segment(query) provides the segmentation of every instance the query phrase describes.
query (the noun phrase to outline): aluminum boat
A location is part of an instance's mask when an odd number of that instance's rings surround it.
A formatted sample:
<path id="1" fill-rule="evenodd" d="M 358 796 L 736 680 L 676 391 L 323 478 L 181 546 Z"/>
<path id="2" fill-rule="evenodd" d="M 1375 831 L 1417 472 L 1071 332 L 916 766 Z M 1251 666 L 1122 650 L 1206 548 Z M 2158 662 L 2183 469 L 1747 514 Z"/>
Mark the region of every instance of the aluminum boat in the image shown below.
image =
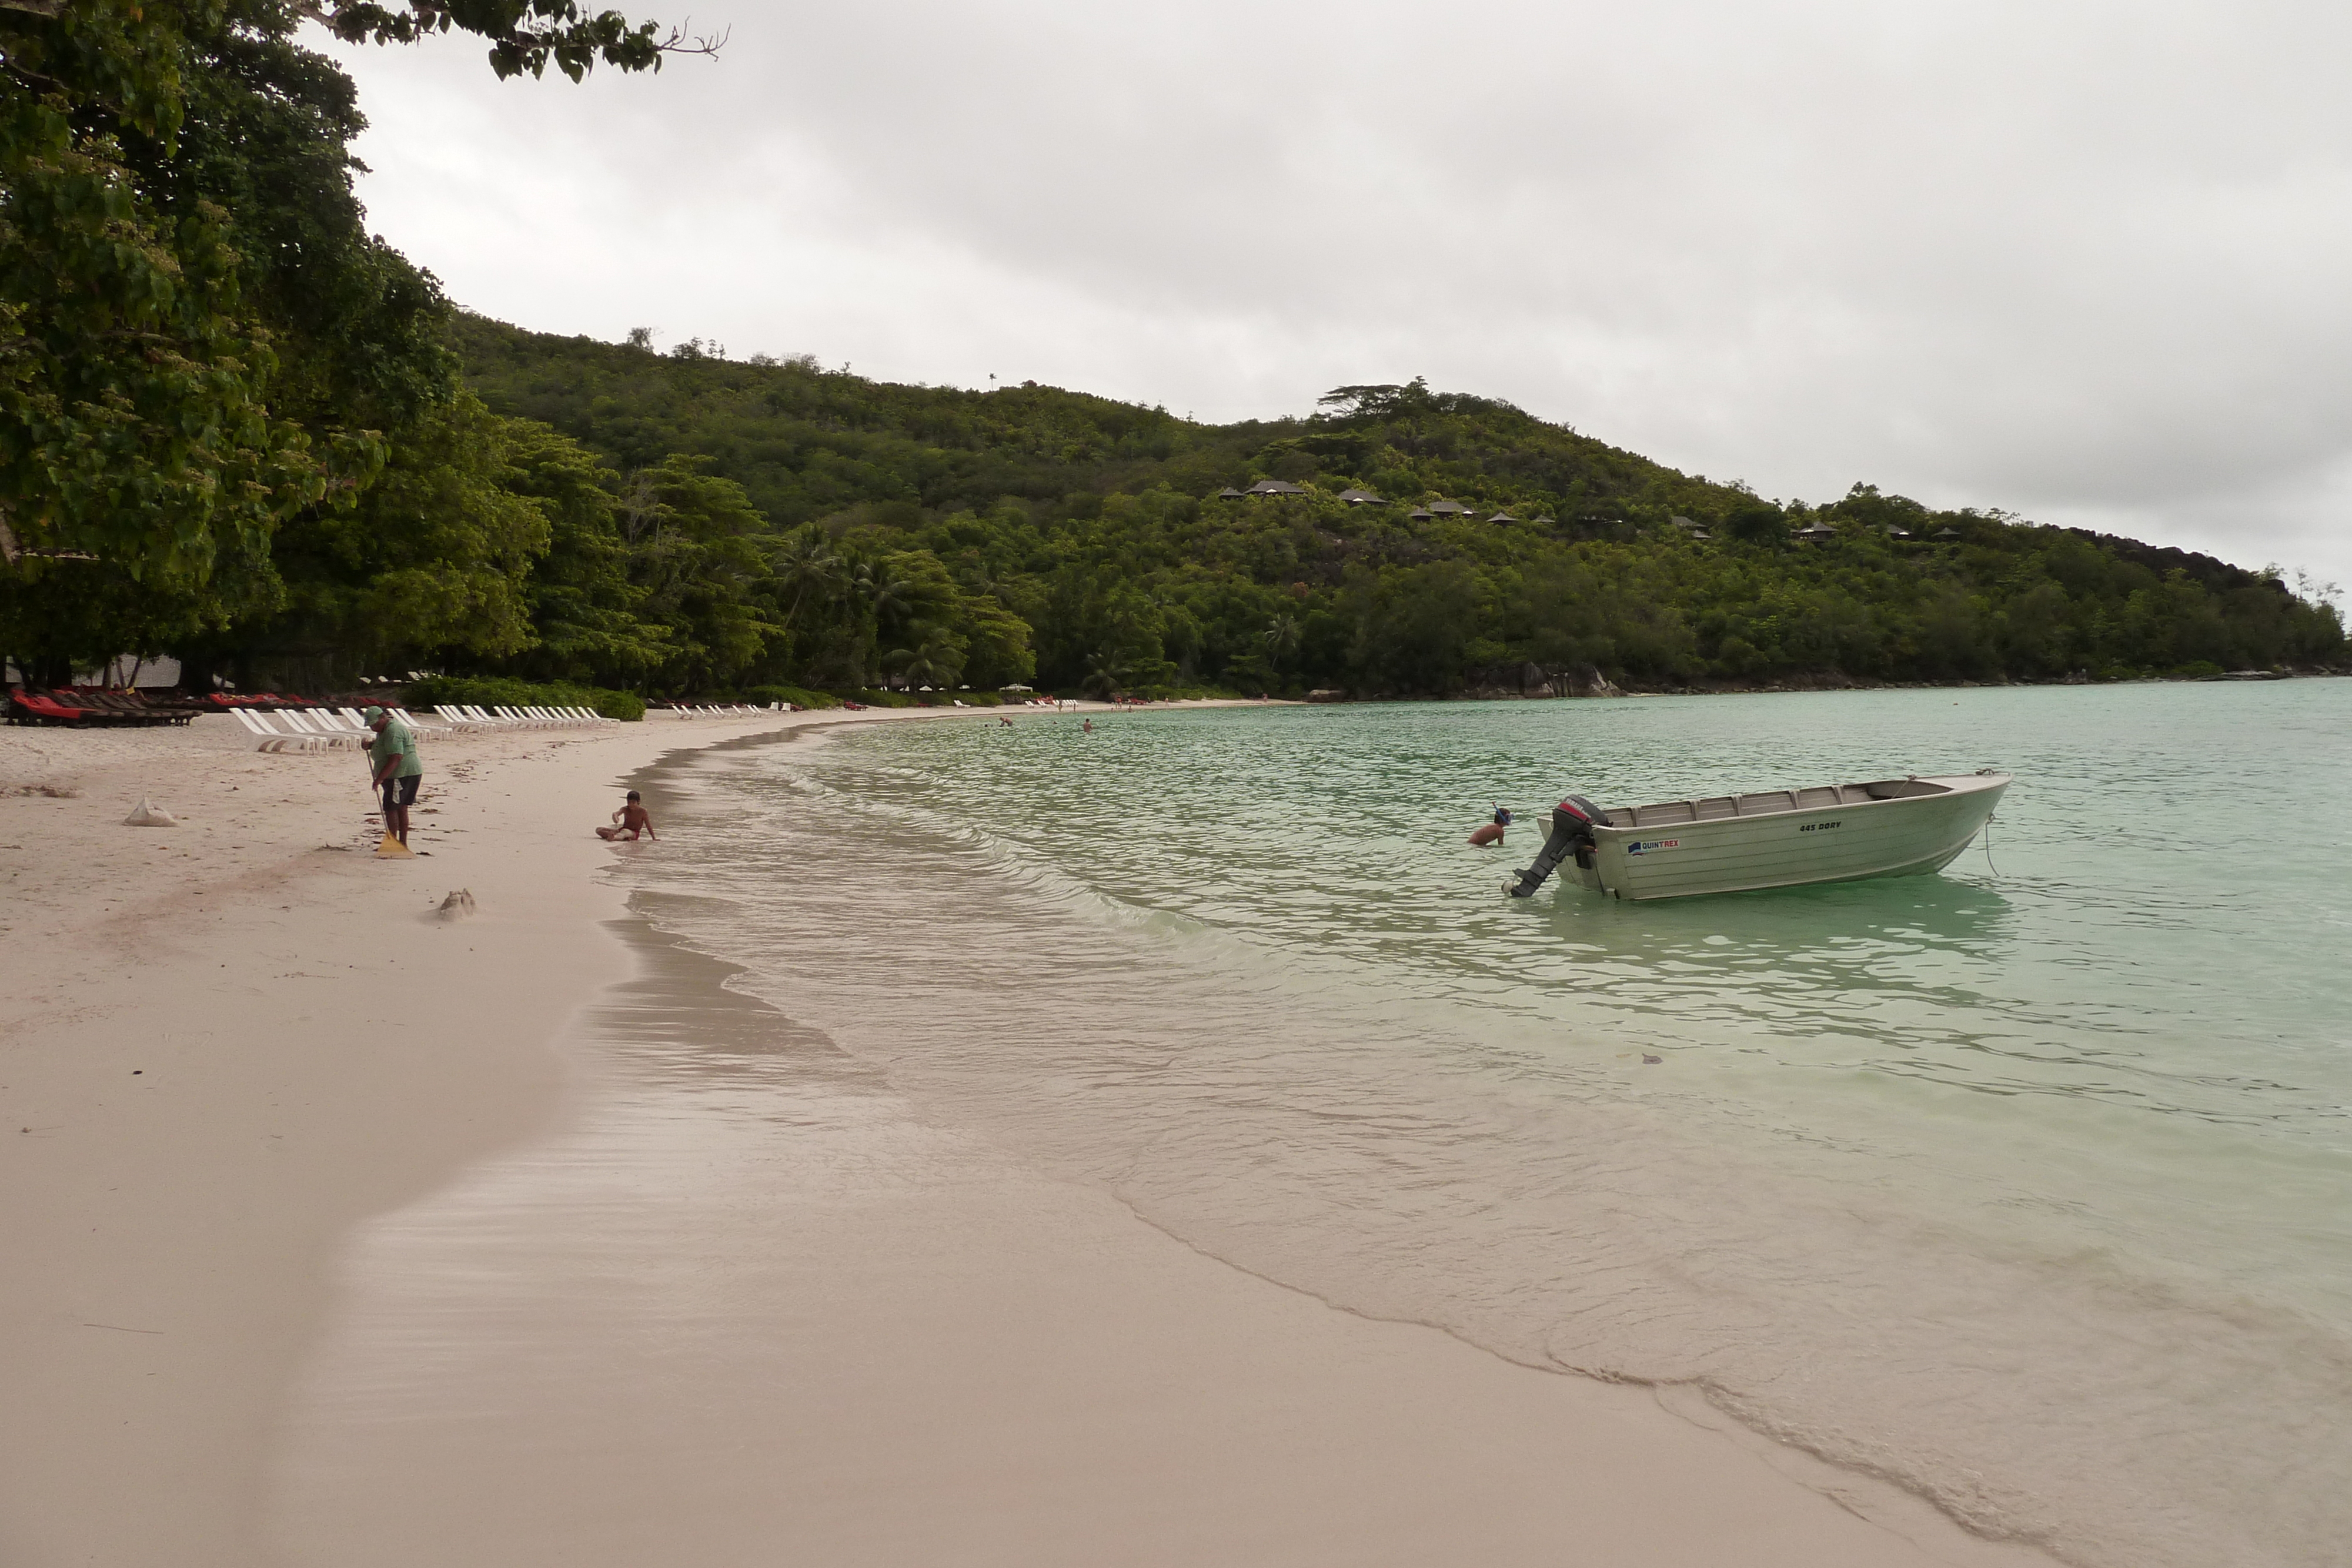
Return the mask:
<path id="1" fill-rule="evenodd" d="M 1505 887 L 1513 896 L 1528 897 L 1559 866 L 1590 889 L 1622 899 L 1654 899 L 1936 873 L 1961 853 L 1992 814 L 2012 777 L 1989 770 L 1971 775 L 1906 778 L 1668 801 L 1610 810 L 1571 795 L 1553 810 L 1551 833 L 1537 861 Z"/>

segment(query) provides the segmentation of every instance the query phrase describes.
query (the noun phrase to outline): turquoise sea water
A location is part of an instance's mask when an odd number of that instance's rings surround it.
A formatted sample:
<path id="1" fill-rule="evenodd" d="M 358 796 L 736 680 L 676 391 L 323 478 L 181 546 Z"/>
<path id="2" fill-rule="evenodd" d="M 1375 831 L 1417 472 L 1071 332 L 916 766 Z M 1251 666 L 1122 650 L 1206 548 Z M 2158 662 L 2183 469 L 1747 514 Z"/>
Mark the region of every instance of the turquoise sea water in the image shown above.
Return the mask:
<path id="1" fill-rule="evenodd" d="M 675 781 L 663 855 L 628 862 L 648 910 L 948 1117 L 1121 1198 L 1202 1249 L 1356 1311 L 1432 1322 L 1524 1363 L 1690 1386 L 1761 1431 L 1913 1489 L 1987 1533 L 2034 1542 L 2086 1565 L 2340 1562 L 2352 1406 L 2352 682 L 2306 682 L 1171 712 L 919 726 L 711 754 Z M 1505 901 L 1498 885 L 1539 846 L 1541 809 L 1570 789 L 1607 804 L 1989 766 L 2018 776 L 1989 836 L 1939 876 L 1661 904 L 1622 904 L 1556 883 L 1529 902 Z M 1533 814 L 1501 852 L 1462 842 L 1496 800 Z"/>

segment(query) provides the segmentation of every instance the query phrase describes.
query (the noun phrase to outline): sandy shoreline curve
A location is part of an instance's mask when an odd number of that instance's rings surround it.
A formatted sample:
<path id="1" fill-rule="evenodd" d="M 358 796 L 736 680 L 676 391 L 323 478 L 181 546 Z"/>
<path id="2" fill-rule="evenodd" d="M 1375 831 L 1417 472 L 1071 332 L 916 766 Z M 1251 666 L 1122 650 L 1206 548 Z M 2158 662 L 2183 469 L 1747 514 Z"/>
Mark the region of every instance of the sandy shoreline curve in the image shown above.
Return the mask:
<path id="1" fill-rule="evenodd" d="M 171 732 L 0 731 L 0 929 L 14 960 L 0 999 L 0 1174 L 10 1268 L 0 1310 L 0 1561 L 13 1565 L 650 1562 L 996 1563 L 2029 1563 L 2040 1556 L 1977 1541 L 1668 1398 L 1514 1366 L 1426 1328 L 1360 1319 L 1192 1251 L 1099 1194 L 1046 1179 L 919 1120 L 859 1075 L 794 1077 L 804 1116 L 758 1149 L 766 1223 L 786 1228 L 800 1263 L 761 1285 L 787 1333 L 737 1333 L 767 1381 L 719 1356 L 708 1387 L 635 1382 L 625 1363 L 594 1377 L 519 1381 L 484 1453 L 515 1456 L 511 1487 L 465 1494 L 431 1399 L 377 1422 L 314 1375 L 324 1344 L 354 1368 L 392 1343 L 346 1309 L 348 1272 L 518 1161 L 541 1172 L 596 1104 L 587 1040 L 630 987 L 715 993 L 722 977 L 631 933 L 622 891 L 598 873 L 617 852 L 592 838 L 626 778 L 667 752 L 818 725 L 994 716 L 900 709 L 432 739 L 414 861 L 376 861 L 362 764 L 351 754 L 258 756 L 225 716 Z M 608 1317 L 545 1337 L 551 1360 L 630 1343 Z M 716 1421 L 722 1430 L 689 1479 L 660 1435 Z M 483 1280 L 521 1250 L 570 1246 L 556 1220 L 484 1256 Z M 177 829 L 120 825 L 142 797 L 180 817 Z M 436 912 L 457 888 L 475 895 L 471 919 Z M 436 1301 L 445 1326 L 482 1305 Z M 791 1030 L 771 1009 L 743 1028 Z"/>

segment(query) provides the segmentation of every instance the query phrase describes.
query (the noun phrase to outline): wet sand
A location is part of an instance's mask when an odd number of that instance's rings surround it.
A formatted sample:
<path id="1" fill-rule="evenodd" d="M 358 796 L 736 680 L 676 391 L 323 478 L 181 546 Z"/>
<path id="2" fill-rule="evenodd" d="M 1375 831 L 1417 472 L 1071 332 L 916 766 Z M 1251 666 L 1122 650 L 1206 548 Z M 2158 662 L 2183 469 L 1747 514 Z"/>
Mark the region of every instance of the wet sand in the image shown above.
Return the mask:
<path id="1" fill-rule="evenodd" d="M 778 1011 L 724 988 L 725 968 L 658 938 L 596 874 L 616 852 L 590 838 L 623 777 L 666 749 L 774 728 L 772 720 L 436 741 L 428 751 L 426 860 L 374 862 L 356 758 L 255 757 L 214 736 L 101 737 L 119 756 L 79 770 L 0 737 L 0 789 L 40 777 L 79 796 L 0 795 L 0 887 L 20 982 L 0 1005 L 9 1281 L 0 1305 L 0 1560 L 12 1564 L 1257 1563 L 1909 1563 L 2024 1562 L 1650 1393 L 1516 1367 L 1422 1326 L 1370 1322 L 1202 1256 L 1091 1189 L 1047 1179 L 957 1128 L 928 1124 L 875 1072 Z M 191 818 L 179 831 L 116 827 L 142 793 Z M 448 888 L 470 887 L 481 914 L 458 923 L 431 914 Z"/>

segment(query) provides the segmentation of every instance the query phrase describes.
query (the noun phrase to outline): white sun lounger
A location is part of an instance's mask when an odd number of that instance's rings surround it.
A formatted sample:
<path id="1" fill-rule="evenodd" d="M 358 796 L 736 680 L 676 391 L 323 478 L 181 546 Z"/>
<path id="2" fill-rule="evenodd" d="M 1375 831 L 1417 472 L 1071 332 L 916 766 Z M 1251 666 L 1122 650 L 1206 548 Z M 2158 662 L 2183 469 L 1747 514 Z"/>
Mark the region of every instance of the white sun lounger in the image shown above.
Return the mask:
<path id="1" fill-rule="evenodd" d="M 422 737 L 444 735 L 451 732 L 451 727 L 445 724 L 420 719 L 404 709 L 386 705 L 385 711 L 406 726 L 415 736 Z M 359 711 L 346 708 L 339 711 L 347 721 L 356 727 L 360 734 L 368 741 L 373 741 L 373 733 Z"/>
<path id="2" fill-rule="evenodd" d="M 408 726 L 412 732 L 421 737 L 451 734 L 457 727 L 446 722 L 422 719 L 402 707 L 390 707 L 387 711 Z"/>
<path id="3" fill-rule="evenodd" d="M 470 733 L 493 727 L 466 717 L 452 707 L 444 706 L 433 710 L 430 723 L 447 732 Z M 394 710 L 405 717 L 410 717 L 406 710 Z"/>
<path id="4" fill-rule="evenodd" d="M 288 750 L 313 750 L 322 748 L 317 737 L 282 733 L 271 725 L 267 715 L 241 707 L 233 707 L 228 710 L 257 740 L 256 750 L 267 752 L 280 752 Z"/>
<path id="5" fill-rule="evenodd" d="M 336 729 L 329 729 L 315 723 L 307 716 L 294 709 L 280 709 L 276 717 L 296 733 L 313 737 L 325 746 L 342 747 L 355 744 L 358 738 Z"/>

